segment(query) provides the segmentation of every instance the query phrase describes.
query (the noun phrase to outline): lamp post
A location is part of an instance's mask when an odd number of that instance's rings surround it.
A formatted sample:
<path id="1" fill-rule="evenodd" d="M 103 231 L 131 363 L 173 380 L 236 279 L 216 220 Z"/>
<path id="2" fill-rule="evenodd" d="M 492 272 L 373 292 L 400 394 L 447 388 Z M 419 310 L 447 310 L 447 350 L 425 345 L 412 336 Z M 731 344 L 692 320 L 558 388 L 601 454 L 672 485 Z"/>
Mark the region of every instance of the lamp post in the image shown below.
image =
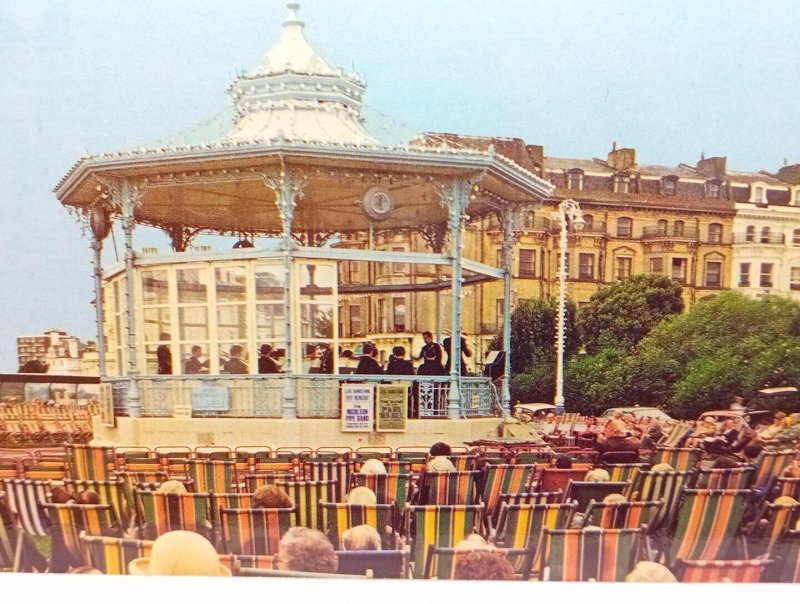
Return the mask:
<path id="1" fill-rule="evenodd" d="M 563 385 L 564 381 L 564 353 L 566 298 L 567 292 L 567 264 L 568 230 L 571 225 L 577 231 L 581 231 L 585 224 L 582 213 L 578 203 L 571 199 L 565 199 L 559 204 L 557 212 L 553 214 L 553 219 L 559 221 L 560 225 L 559 291 L 556 340 L 557 348 L 556 388 L 554 402 L 557 414 L 563 413 L 564 407 Z"/>

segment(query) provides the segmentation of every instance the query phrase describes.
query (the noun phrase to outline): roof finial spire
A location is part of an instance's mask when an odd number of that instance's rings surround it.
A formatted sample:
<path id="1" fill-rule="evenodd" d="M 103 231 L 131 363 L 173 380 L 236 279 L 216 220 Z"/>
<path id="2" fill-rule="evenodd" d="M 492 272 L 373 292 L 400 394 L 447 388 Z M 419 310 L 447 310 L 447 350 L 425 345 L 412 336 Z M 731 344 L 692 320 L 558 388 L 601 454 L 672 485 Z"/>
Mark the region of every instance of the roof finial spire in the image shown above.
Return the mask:
<path id="1" fill-rule="evenodd" d="M 286 21 L 283 24 L 283 26 L 298 25 L 302 27 L 305 25 L 303 21 L 300 20 L 298 13 L 301 5 L 297 2 L 288 2 L 287 5 L 288 13 Z"/>

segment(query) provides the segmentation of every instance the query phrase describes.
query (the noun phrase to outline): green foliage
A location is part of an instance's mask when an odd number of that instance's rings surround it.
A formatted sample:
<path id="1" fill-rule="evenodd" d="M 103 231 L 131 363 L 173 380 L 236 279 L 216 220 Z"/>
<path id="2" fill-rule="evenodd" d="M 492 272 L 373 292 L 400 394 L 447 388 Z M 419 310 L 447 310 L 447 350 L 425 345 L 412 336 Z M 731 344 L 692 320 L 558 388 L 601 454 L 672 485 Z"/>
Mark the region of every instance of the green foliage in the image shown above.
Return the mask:
<path id="1" fill-rule="evenodd" d="M 526 373 L 513 373 L 510 385 L 511 401 L 530 402 L 545 402 L 552 403 L 555 395 L 555 359 L 551 356 L 543 356 L 531 364 Z"/>
<path id="2" fill-rule="evenodd" d="M 565 373 L 565 410 L 590 415 L 598 415 L 609 407 L 629 404 L 625 392 L 627 367 L 625 361 L 627 354 L 625 350 L 618 348 L 607 348 L 594 355 L 577 355 L 570 360 Z"/>
<path id="3" fill-rule="evenodd" d="M 632 349 L 647 335 L 654 326 L 667 317 L 683 311 L 682 287 L 665 276 L 648 274 L 632 276 L 594 293 L 586 306 L 581 309 L 578 326 L 587 353 L 592 354 L 609 347 Z"/>

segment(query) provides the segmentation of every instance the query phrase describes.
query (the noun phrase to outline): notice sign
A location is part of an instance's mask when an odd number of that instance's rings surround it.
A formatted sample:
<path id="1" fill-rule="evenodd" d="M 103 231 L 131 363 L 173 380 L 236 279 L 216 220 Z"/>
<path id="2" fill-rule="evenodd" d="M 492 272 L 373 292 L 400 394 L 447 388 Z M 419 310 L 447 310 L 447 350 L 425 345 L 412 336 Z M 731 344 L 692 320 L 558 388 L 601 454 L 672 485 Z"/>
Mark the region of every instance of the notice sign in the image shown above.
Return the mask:
<path id="1" fill-rule="evenodd" d="M 191 398 L 192 410 L 199 412 L 222 412 L 229 411 L 230 407 L 230 394 L 227 387 L 208 384 L 202 384 L 192 389 Z"/>
<path id="2" fill-rule="evenodd" d="M 371 432 L 373 428 L 374 390 L 374 386 L 370 384 L 346 384 L 341 385 L 341 419 L 342 423 L 341 430 L 345 432 Z"/>
<path id="3" fill-rule="evenodd" d="M 377 386 L 376 424 L 377 423 L 376 431 L 381 432 L 401 432 L 406 430 L 407 413 L 408 405 L 408 386 L 392 384 L 393 385 L 384 384 Z"/>

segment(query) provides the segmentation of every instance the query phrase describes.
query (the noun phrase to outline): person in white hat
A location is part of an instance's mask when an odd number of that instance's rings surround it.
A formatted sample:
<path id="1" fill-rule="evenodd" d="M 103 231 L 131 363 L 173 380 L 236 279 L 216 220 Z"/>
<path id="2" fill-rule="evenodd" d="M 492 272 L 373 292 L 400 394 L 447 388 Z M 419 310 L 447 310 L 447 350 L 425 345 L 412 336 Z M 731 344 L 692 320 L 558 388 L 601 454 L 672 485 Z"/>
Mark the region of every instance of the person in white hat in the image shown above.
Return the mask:
<path id="1" fill-rule="evenodd" d="M 150 555 L 132 560 L 129 564 L 129 574 L 134 575 L 201 576 L 231 576 L 230 570 L 219 561 L 219 556 L 214 547 L 209 541 L 197 533 L 179 530 L 169 532 L 162 535 L 155 540 Z"/>

